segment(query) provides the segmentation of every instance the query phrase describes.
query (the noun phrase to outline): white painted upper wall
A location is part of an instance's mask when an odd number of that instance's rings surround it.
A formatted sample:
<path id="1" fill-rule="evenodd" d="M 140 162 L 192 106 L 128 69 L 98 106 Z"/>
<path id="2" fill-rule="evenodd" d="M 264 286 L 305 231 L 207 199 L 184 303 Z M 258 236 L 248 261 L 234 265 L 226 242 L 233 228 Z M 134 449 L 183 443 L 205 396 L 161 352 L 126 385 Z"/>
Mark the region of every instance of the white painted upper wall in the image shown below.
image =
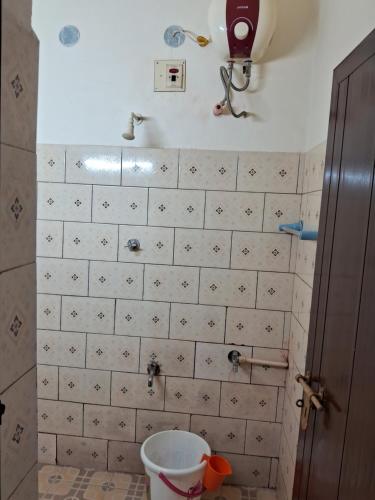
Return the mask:
<path id="1" fill-rule="evenodd" d="M 129 145 L 120 136 L 126 128 L 130 111 L 138 112 L 150 117 L 144 126 L 136 129 L 137 139 L 131 144 L 137 146 L 173 147 L 244 150 L 295 151 L 303 150 L 306 134 L 306 115 L 309 91 L 308 87 L 316 19 L 314 2 L 310 0 L 279 0 L 279 17 L 277 31 L 263 65 L 254 68 L 253 92 L 234 97 L 236 109 L 245 108 L 254 113 L 255 117 L 237 120 L 231 117 L 214 118 L 212 108 L 224 95 L 219 76 L 219 67 L 222 62 L 211 45 L 203 49 L 188 40 L 178 49 L 171 49 L 164 44 L 163 35 L 165 28 L 172 24 L 179 24 L 198 33 L 208 34 L 207 14 L 210 0 L 34 0 L 33 13 L 33 26 L 40 39 L 40 82 L 38 128 L 38 143 Z M 153 60 L 165 58 L 187 58 L 187 93 L 163 94 L 153 92 Z M 58 41 L 59 30 L 66 24 L 76 25 L 81 31 L 81 40 L 75 47 L 65 48 Z"/>
<path id="2" fill-rule="evenodd" d="M 306 150 L 324 141 L 327 137 L 333 70 L 375 27 L 375 0 L 318 0 L 319 6 L 319 20 L 315 43 L 315 51 L 311 76 L 311 92 L 309 110 L 307 120 L 307 131 Z"/>

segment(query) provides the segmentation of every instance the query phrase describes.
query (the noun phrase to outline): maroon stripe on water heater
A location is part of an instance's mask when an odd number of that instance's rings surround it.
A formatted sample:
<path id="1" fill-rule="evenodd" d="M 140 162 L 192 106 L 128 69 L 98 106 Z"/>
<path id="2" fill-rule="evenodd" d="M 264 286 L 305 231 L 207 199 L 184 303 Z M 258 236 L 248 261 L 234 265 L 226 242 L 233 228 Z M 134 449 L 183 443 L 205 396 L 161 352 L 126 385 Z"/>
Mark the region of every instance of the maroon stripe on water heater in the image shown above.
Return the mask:
<path id="1" fill-rule="evenodd" d="M 260 5 L 260 0 L 227 0 L 226 13 L 227 33 L 230 56 L 232 58 L 240 58 L 249 59 L 251 55 L 252 50 L 258 25 Z M 237 24 L 242 22 L 247 24 L 249 28 L 249 32 L 246 38 L 242 40 L 238 39 L 235 34 L 235 28 Z"/>

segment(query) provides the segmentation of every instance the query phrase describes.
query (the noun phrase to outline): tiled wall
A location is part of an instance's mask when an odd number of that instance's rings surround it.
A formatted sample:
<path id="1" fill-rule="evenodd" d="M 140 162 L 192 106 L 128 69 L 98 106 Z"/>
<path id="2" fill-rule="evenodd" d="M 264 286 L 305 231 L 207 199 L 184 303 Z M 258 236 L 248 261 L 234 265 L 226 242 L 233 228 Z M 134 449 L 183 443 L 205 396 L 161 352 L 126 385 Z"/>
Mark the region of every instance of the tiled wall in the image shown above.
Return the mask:
<path id="1" fill-rule="evenodd" d="M 148 436 L 162 429 L 190 429 L 206 438 L 213 449 L 230 458 L 235 470 L 232 482 L 266 487 L 275 485 L 286 372 L 280 370 L 243 366 L 234 374 L 227 357 L 236 344 L 243 355 L 280 360 L 287 354 L 290 312 L 292 307 L 291 238 L 278 232 L 278 224 L 299 220 L 301 197 L 297 192 L 300 154 L 160 150 L 54 146 L 42 145 L 38 154 L 38 332 L 40 461 L 57 463 L 104 468 L 114 471 L 142 471 L 139 456 L 140 443 Z M 161 374 L 150 389 L 147 385 L 146 367 L 151 359 L 161 363 Z M 142 251 L 133 254 L 126 246 L 129 238 L 139 238 Z"/>
<path id="2" fill-rule="evenodd" d="M 291 500 L 293 487 L 300 419 L 300 410 L 296 405 L 296 401 L 302 397 L 301 389 L 295 378 L 298 373 L 304 374 L 306 358 L 309 325 L 317 241 L 301 241 L 293 236 L 292 253 L 292 267 L 295 271 L 295 277 L 290 332 L 289 353 L 290 367 L 288 371 L 282 427 L 278 484 L 279 496 L 280 500 Z M 321 203 L 326 144 L 322 143 L 301 157 L 301 176 L 299 190 L 302 194 L 301 218 L 305 223 L 307 229 L 318 230 Z"/>
<path id="3" fill-rule="evenodd" d="M 1 3 L 1 123 L 0 168 L 0 228 L 1 232 L 0 249 L 0 401 L 6 406 L 0 429 L 0 499 L 20 500 L 26 498 L 37 500 L 36 472 L 37 452 L 36 364 L 35 244 L 36 194 L 36 106 L 38 59 L 38 42 L 30 27 L 31 1 L 13 2 L 5 0 Z"/>

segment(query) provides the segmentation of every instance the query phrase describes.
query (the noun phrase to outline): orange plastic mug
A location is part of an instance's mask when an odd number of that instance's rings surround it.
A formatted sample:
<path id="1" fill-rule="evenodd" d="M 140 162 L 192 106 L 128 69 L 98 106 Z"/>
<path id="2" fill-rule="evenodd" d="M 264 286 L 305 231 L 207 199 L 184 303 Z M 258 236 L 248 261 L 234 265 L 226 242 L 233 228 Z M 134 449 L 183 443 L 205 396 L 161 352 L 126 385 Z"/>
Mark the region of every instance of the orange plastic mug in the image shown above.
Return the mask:
<path id="1" fill-rule="evenodd" d="M 232 474 L 232 468 L 229 462 L 224 458 L 218 455 L 208 456 L 204 454 L 201 461 L 207 461 L 207 465 L 203 481 L 203 484 L 206 490 L 211 491 L 217 490 L 222 484 L 225 478 L 226 477 Z"/>

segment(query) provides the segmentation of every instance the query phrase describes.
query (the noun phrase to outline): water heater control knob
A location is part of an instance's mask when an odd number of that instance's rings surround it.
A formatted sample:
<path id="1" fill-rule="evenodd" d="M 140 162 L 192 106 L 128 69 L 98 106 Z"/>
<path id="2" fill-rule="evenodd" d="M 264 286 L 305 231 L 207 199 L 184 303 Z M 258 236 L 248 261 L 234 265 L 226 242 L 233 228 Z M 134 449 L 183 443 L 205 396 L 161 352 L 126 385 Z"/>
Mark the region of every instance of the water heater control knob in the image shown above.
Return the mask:
<path id="1" fill-rule="evenodd" d="M 237 40 L 244 40 L 248 37 L 250 29 L 248 24 L 244 21 L 240 21 L 235 25 L 234 30 L 234 34 Z"/>

